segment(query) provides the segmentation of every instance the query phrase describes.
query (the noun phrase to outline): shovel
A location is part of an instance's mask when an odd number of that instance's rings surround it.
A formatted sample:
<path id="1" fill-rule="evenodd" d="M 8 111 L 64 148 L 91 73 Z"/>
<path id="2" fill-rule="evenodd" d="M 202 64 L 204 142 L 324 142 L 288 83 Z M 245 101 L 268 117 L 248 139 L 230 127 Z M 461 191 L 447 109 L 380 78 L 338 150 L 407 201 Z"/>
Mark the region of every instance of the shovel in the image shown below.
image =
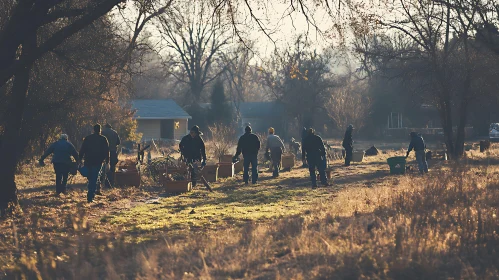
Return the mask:
<path id="1" fill-rule="evenodd" d="M 201 173 L 201 172 L 204 168 L 205 167 L 200 167 L 202 168 L 198 168 L 199 172 L 199 176 L 201 180 L 201 181 L 206 188 L 211 192 L 213 192 L 213 191 L 210 185 Z M 194 170 L 195 166 L 194 167 L 193 163 L 188 163 L 187 166 L 188 166 Z"/>

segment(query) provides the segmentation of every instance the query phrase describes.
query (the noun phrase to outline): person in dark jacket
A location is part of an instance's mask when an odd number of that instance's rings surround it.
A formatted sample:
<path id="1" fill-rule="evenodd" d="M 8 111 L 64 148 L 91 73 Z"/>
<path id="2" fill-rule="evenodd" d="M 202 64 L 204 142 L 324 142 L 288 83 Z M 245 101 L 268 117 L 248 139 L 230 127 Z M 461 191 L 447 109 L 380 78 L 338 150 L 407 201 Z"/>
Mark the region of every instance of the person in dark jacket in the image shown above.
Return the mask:
<path id="1" fill-rule="evenodd" d="M 68 142 L 68 136 L 65 134 L 61 134 L 60 139 L 54 143 L 50 146 L 39 160 L 40 165 L 44 165 L 44 159 L 53 153 L 52 160 L 56 177 L 56 195 L 66 192 L 67 183 L 70 170 L 70 166 L 73 162 L 71 158 L 72 157 L 78 162 L 79 160 L 78 153 L 72 143 Z"/>
<path id="2" fill-rule="evenodd" d="M 100 196 L 100 191 L 97 193 L 97 182 L 101 171 L 106 172 L 109 168 L 109 163 L 110 157 L 108 140 L 103 136 L 101 134 L 101 125 L 97 123 L 94 127 L 94 133 L 86 137 L 83 142 L 79 155 L 79 159 L 84 161 L 84 165 L 88 170 L 88 185 L 87 202 L 92 202 L 96 194 Z"/>
<path id="3" fill-rule="evenodd" d="M 353 130 L 353 125 L 350 124 L 347 128 L 343 141 L 342 145 L 345 150 L 345 166 L 350 166 L 353 154 L 353 140 L 352 136 Z"/>
<path id="4" fill-rule="evenodd" d="M 203 136 L 198 126 L 191 127 L 191 129 L 189 134 L 183 137 L 179 145 L 180 151 L 183 158 L 186 163 L 190 164 L 191 177 L 193 188 L 197 183 L 197 174 L 195 174 L 199 171 L 195 168 L 194 163 L 201 162 L 202 167 L 206 166 L 206 154 L 204 141 L 201 136 Z"/>
<path id="5" fill-rule="evenodd" d="M 325 186 L 329 186 L 325 172 L 326 164 L 327 160 L 325 147 L 322 139 L 320 136 L 316 135 L 314 129 L 310 128 L 308 132 L 308 135 L 305 139 L 304 144 L 302 147 L 302 160 L 307 161 L 309 168 L 310 176 L 312 183 L 312 188 L 317 188 L 317 182 L 316 169 L 318 170 L 320 177 L 321 183 Z"/>
<path id="6" fill-rule="evenodd" d="M 425 154 L 426 145 L 424 141 L 423 137 L 415 132 L 410 132 L 411 141 L 406 155 L 406 159 L 407 158 L 412 150 L 414 150 L 416 154 L 416 162 L 417 160 L 419 170 L 421 174 L 428 173 L 428 165 L 426 159 L 426 152 Z"/>
<path id="7" fill-rule="evenodd" d="M 260 140 L 257 135 L 253 134 L 250 126 L 245 127 L 245 134 L 240 137 L 238 142 L 237 149 L 236 153 L 232 161 L 237 161 L 237 159 L 242 152 L 244 159 L 244 168 L 243 179 L 246 185 L 249 183 L 249 167 L 251 163 L 252 169 L 252 183 L 256 184 L 258 180 L 258 153 L 261 145 Z"/>
<path id="8" fill-rule="evenodd" d="M 304 126 L 301 134 L 301 145 L 303 149 L 303 147 L 305 138 L 307 137 L 308 133 L 307 129 Z M 303 168 L 307 168 L 308 167 L 308 163 L 307 165 L 306 161 L 303 161 L 303 165 L 302 166 Z M 303 158 L 303 155 L 302 156 Z"/>
<path id="9" fill-rule="evenodd" d="M 115 175 L 115 171 L 118 160 L 118 147 L 121 143 L 120 137 L 119 137 L 118 133 L 114 130 L 110 124 L 106 124 L 104 130 L 102 131 L 102 135 L 105 136 L 108 141 L 109 145 L 110 155 L 110 169 L 107 174 L 103 174 L 102 178 L 104 183 L 106 187 L 110 188 L 114 186 Z M 99 185 L 98 188 L 99 191 Z"/>

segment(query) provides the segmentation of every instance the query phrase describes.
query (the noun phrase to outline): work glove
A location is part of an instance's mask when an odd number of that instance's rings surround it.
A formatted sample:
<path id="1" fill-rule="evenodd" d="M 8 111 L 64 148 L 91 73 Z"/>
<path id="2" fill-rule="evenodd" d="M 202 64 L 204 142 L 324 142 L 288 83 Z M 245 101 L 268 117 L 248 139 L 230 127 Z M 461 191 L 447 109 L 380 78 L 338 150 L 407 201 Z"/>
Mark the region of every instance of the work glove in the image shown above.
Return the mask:
<path id="1" fill-rule="evenodd" d="M 205 167 L 206 165 L 206 160 L 203 160 L 201 164 L 202 167 Z"/>

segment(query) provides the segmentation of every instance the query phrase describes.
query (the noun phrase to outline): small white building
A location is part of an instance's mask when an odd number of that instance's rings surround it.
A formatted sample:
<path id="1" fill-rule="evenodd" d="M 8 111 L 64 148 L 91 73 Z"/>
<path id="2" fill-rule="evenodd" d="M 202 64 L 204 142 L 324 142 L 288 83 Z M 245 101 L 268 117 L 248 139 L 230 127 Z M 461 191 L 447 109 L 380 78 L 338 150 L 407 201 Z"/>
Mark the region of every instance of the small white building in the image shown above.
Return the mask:
<path id="1" fill-rule="evenodd" d="M 157 140 L 179 140 L 189 132 L 188 122 L 192 117 L 186 112 L 172 99 L 158 99 L 154 100 L 132 100 L 132 108 L 135 112 L 134 117 L 137 121 L 137 131 L 142 134 L 142 141 Z"/>

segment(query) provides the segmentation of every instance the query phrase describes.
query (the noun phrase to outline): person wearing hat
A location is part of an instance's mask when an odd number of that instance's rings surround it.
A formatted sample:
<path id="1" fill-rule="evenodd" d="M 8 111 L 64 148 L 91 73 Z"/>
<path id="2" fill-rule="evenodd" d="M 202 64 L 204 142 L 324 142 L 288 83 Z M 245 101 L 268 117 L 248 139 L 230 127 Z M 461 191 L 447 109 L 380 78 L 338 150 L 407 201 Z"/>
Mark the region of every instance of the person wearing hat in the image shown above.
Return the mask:
<path id="1" fill-rule="evenodd" d="M 79 159 L 84 161 L 84 165 L 87 170 L 88 185 L 87 200 L 89 203 L 93 202 L 95 195 L 101 195 L 97 190 L 97 183 L 101 172 L 107 172 L 110 168 L 109 164 L 110 160 L 109 145 L 107 138 L 101 135 L 101 124 L 97 124 L 93 126 L 94 133 L 86 137 L 85 138 L 81 147 L 79 155 Z"/>
<path id="2" fill-rule="evenodd" d="M 258 153 L 260 149 L 260 140 L 257 135 L 253 134 L 251 126 L 246 126 L 245 130 L 245 134 L 240 137 L 238 142 L 237 149 L 235 156 L 233 158 L 234 163 L 242 152 L 244 159 L 243 165 L 244 167 L 243 179 L 246 186 L 249 182 L 249 167 L 251 163 L 252 169 L 252 184 L 256 184 L 258 180 Z"/>
<path id="3" fill-rule="evenodd" d="M 267 145 L 266 149 L 267 153 L 270 150 L 271 159 L 273 167 L 273 178 L 277 178 L 279 175 L 280 167 L 281 165 L 282 155 L 285 150 L 285 146 L 283 142 L 279 136 L 275 135 L 275 131 L 273 127 L 270 127 L 268 133 L 269 131 L 269 135 L 267 139 Z"/>
<path id="4" fill-rule="evenodd" d="M 354 127 L 353 129 L 353 125 L 350 124 L 347 128 L 343 141 L 342 145 L 345 150 L 345 166 L 350 166 L 351 161 L 353 156 L 353 141 L 352 134 Z"/>
<path id="5" fill-rule="evenodd" d="M 78 153 L 75 148 L 73 144 L 68 141 L 68 136 L 65 134 L 61 134 L 59 140 L 54 143 L 50 146 L 39 160 L 39 165 L 44 166 L 44 159 L 53 153 L 52 160 L 56 177 L 56 195 L 66 192 L 67 182 L 70 171 L 70 166 L 73 162 L 71 158 L 72 156 L 78 163 Z"/>
<path id="6" fill-rule="evenodd" d="M 121 143 L 120 137 L 116 131 L 112 127 L 108 122 L 102 132 L 102 135 L 105 136 L 108 141 L 109 145 L 110 157 L 110 168 L 107 173 L 103 173 L 102 180 L 105 184 L 106 187 L 110 188 L 114 186 L 115 176 L 115 172 L 116 166 L 118 162 L 118 147 Z M 98 186 L 96 191 L 100 191 L 100 186 Z"/>
<path id="7" fill-rule="evenodd" d="M 203 168 L 206 164 L 206 156 L 205 145 L 204 141 L 201 136 L 203 135 L 200 131 L 199 127 L 197 125 L 192 127 L 189 134 L 183 137 L 179 145 L 180 151 L 183 158 L 185 162 L 189 164 L 201 161 Z M 197 171 L 191 164 L 191 177 L 193 188 L 197 183 Z"/>
<path id="8" fill-rule="evenodd" d="M 302 147 L 302 159 L 304 163 L 306 159 L 308 165 L 310 174 L 310 178 L 312 182 L 312 188 L 317 188 L 317 182 L 316 169 L 319 171 L 320 178 L 322 185 L 329 186 L 325 172 L 326 164 L 327 161 L 326 156 L 326 151 L 323 140 L 320 136 L 316 135 L 314 129 L 310 128 L 308 131 L 308 136 L 304 139 L 304 143 Z"/>
<path id="9" fill-rule="evenodd" d="M 428 173 L 428 165 L 426 159 L 426 152 L 425 154 L 426 145 L 422 136 L 419 134 L 415 132 L 410 132 L 411 141 L 406 155 L 406 159 L 407 158 L 412 150 L 414 150 L 416 155 L 416 162 L 417 160 L 419 170 L 421 174 Z"/>

